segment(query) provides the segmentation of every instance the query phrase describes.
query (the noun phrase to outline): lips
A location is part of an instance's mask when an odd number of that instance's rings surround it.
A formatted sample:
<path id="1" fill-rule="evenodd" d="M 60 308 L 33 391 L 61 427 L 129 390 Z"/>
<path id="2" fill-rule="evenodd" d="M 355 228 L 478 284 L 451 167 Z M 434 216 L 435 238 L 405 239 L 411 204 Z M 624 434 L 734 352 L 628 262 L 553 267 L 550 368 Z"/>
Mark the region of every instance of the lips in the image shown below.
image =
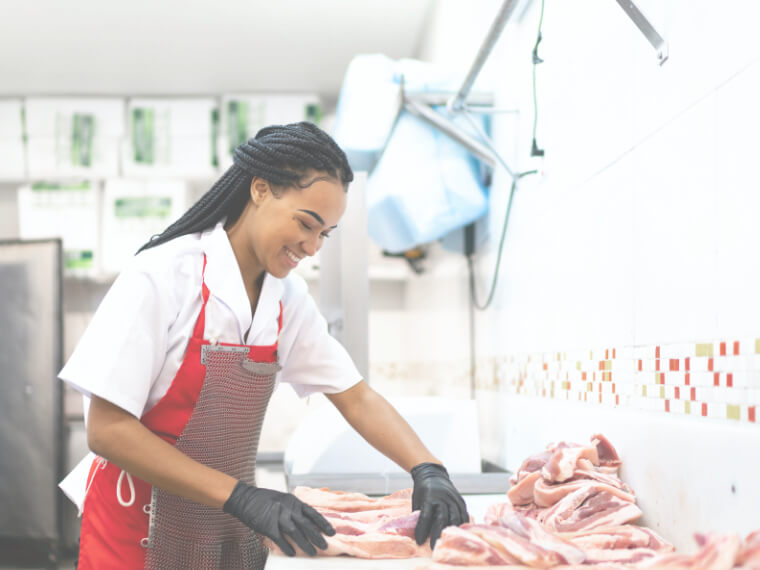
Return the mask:
<path id="1" fill-rule="evenodd" d="M 293 264 L 293 265 L 297 265 L 301 258 L 297 256 L 290 250 L 286 248 L 285 249 L 285 253 L 287 257 Z"/>

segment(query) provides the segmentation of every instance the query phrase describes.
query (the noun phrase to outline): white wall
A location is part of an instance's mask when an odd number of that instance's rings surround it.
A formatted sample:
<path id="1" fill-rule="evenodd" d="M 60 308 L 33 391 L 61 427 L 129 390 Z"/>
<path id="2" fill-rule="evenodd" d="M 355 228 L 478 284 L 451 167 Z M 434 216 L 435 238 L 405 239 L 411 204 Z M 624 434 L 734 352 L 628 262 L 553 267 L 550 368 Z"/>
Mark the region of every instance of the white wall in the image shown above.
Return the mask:
<path id="1" fill-rule="evenodd" d="M 610 434 L 626 462 L 624 475 L 637 489 L 646 520 L 683 548 L 692 545 L 691 532 L 716 528 L 746 532 L 758 523 L 740 504 L 758 503 L 747 476 L 760 476 L 760 461 L 756 453 L 726 453 L 730 443 L 760 444 L 757 413 L 760 404 L 760 268 L 756 253 L 760 229 L 754 218 L 760 207 L 755 158 L 759 154 L 760 40 L 754 30 L 760 11 L 755 3 L 691 1 L 637 2 L 669 44 L 670 59 L 659 67 L 655 52 L 614 0 L 546 1 L 537 77 L 539 146 L 547 151 L 543 161 L 529 157 L 532 124 L 531 55 L 538 25 L 540 1 L 525 2 L 505 30 L 482 74 L 493 83 L 499 106 L 519 109 L 519 114 L 498 115 L 493 132 L 498 148 L 513 170 L 541 169 L 540 175 L 524 178 L 516 194 L 494 304 L 477 318 L 474 332 L 484 457 L 510 468 L 551 440 L 586 438 L 595 430 Z M 468 342 L 465 260 L 436 248 L 438 263 L 457 270 L 433 270 L 408 284 L 408 318 L 420 327 L 441 329 L 440 316 L 451 315 L 448 336 L 439 338 L 438 358 L 470 358 L 456 350 Z M 467 69 L 501 1 L 482 0 L 468 4 L 442 0 L 431 23 L 424 51 L 425 59 Z M 503 171 L 497 171 L 492 191 L 486 245 L 478 252 L 477 275 L 481 300 L 491 277 L 510 181 Z M 425 343 L 410 344 L 406 358 L 425 353 Z M 699 470 L 721 474 L 713 478 L 693 476 Z M 684 445 L 693 459 L 684 462 Z M 435 282 L 436 296 L 425 294 Z"/>

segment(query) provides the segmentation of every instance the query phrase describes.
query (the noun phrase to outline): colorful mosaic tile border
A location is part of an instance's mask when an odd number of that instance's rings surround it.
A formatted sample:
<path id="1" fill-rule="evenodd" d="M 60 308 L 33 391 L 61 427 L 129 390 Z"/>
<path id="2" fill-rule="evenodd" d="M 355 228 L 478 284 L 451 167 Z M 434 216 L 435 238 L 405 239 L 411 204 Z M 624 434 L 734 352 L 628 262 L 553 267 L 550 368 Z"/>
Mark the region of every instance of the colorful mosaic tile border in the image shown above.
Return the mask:
<path id="1" fill-rule="evenodd" d="M 588 350 L 514 355 L 494 360 L 490 365 L 480 366 L 477 380 L 478 388 L 503 390 L 516 395 L 570 400 L 611 407 L 622 407 L 760 424 L 760 338 L 734 340 L 594 349 Z"/>

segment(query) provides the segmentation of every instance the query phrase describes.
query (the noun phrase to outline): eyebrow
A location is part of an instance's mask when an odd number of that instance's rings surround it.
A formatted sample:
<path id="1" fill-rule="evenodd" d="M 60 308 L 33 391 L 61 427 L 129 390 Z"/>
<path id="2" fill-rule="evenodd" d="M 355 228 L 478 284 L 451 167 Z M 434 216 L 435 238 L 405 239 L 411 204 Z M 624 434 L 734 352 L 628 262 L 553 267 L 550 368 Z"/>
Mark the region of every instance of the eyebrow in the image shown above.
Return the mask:
<path id="1" fill-rule="evenodd" d="M 324 220 L 322 219 L 320 215 L 313 211 L 304 209 L 297 210 L 308 214 L 315 218 L 323 227 L 325 224 Z M 333 229 L 337 227 L 337 225 L 335 225 L 330 227 L 330 229 Z"/>

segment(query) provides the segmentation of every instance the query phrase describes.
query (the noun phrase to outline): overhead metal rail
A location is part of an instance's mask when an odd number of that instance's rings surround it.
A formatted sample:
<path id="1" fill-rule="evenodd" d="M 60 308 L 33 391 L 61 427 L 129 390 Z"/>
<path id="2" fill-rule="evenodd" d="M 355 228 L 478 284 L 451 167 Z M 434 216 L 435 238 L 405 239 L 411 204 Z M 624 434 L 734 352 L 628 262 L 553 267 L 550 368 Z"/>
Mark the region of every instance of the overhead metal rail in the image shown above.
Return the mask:
<path id="1" fill-rule="evenodd" d="M 446 93 L 432 93 L 418 94 L 405 92 L 402 85 L 399 112 L 402 107 L 422 120 L 433 126 L 463 146 L 475 156 L 486 164 L 492 167 L 498 162 L 504 166 L 512 177 L 512 172 L 501 157 L 497 155 L 490 140 L 481 141 L 457 125 L 448 117 L 432 108 L 432 106 L 445 106 L 449 116 L 470 111 L 475 106 L 480 113 L 493 113 L 493 95 L 484 93 L 471 93 L 472 88 L 482 68 L 515 10 L 524 0 L 505 0 L 495 18 L 459 90 L 453 95 Z M 632 0 L 616 0 L 630 18 L 656 50 L 659 63 L 661 65 L 668 59 L 668 44 Z"/>

